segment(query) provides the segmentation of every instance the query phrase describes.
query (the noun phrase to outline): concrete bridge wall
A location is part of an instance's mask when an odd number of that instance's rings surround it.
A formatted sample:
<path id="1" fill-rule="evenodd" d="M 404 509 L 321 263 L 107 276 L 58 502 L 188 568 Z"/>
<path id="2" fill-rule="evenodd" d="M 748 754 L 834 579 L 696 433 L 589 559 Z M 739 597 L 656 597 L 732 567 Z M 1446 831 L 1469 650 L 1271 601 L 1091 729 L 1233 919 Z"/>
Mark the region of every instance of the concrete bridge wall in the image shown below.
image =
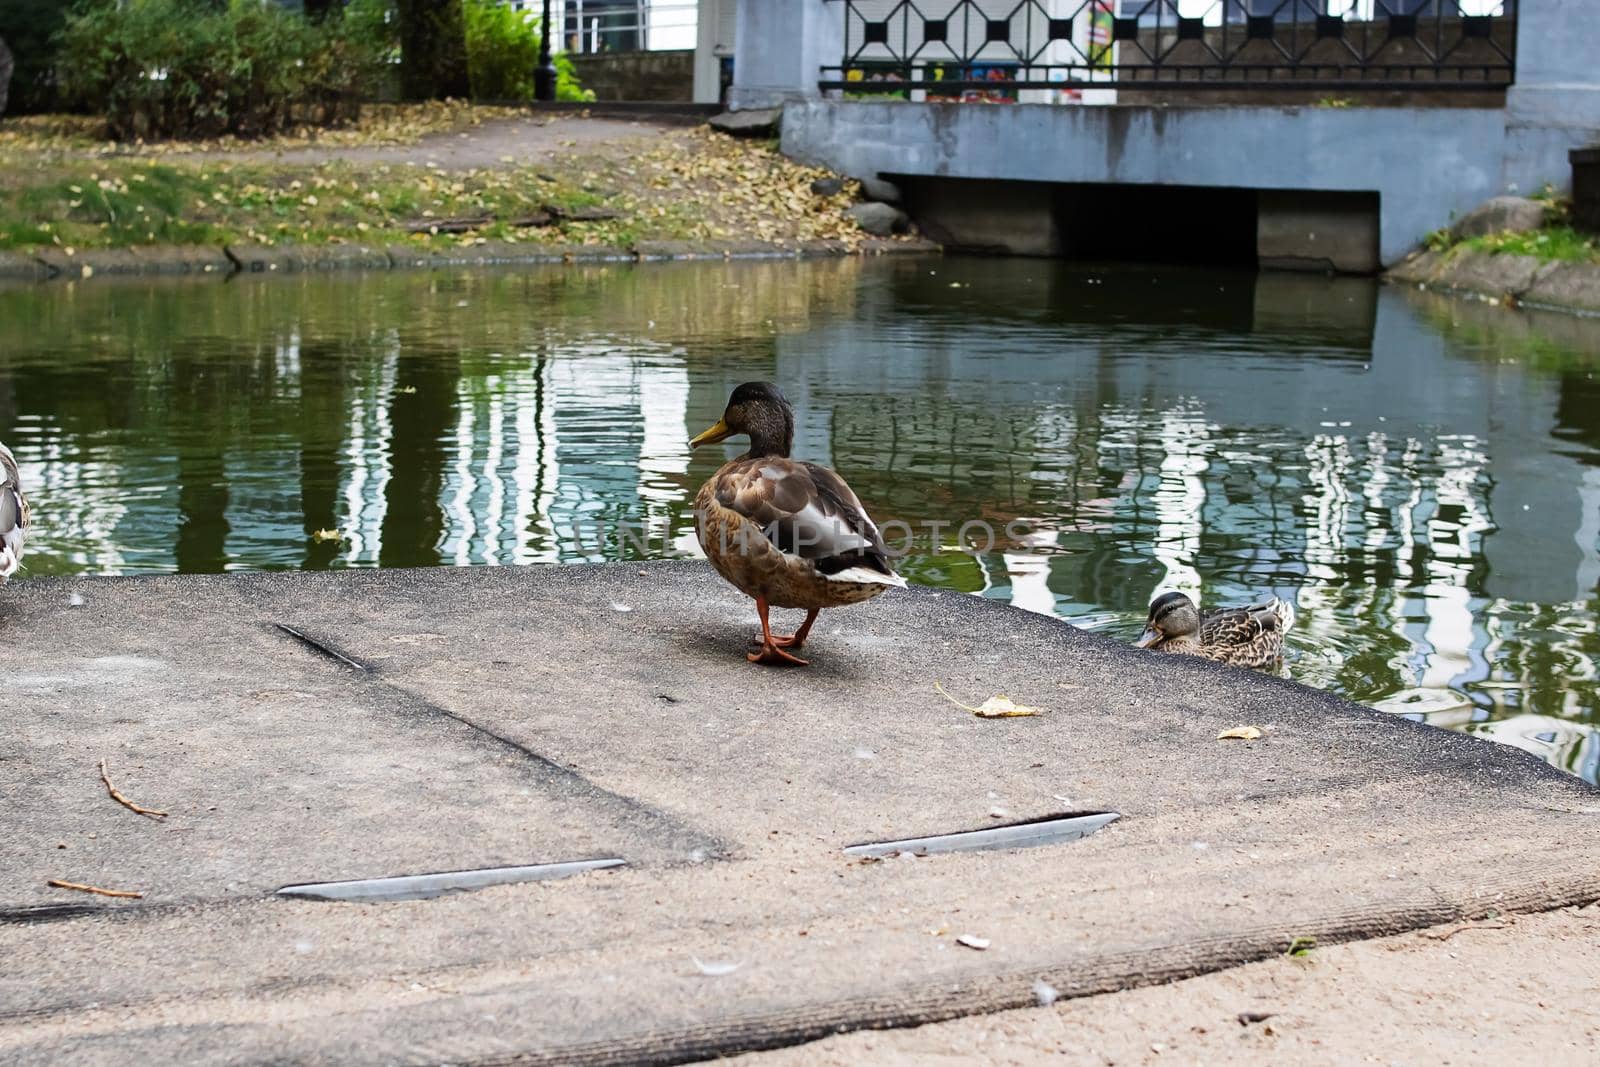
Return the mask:
<path id="1" fill-rule="evenodd" d="M 782 144 L 786 154 L 856 175 L 885 174 L 1061 183 L 1098 183 L 1378 194 L 1379 256 L 1385 264 L 1399 258 L 1431 230 L 1500 191 L 1505 142 L 1505 118 L 1499 109 L 1234 107 L 1218 108 L 986 106 L 810 99 L 786 105 Z M 1358 216 L 1346 219 L 1324 201 L 1266 197 L 1260 199 L 1264 258 L 1298 255 L 1323 260 L 1330 240 L 1369 240 L 1370 222 Z M 1010 197 L 1016 211 L 1010 225 L 1023 230 L 1052 224 L 1042 209 L 1028 218 L 1024 202 Z M 1372 270 L 1378 264 L 1338 259 L 1339 269 Z M 1144 224 L 1135 214 L 1126 221 L 1131 228 Z"/>

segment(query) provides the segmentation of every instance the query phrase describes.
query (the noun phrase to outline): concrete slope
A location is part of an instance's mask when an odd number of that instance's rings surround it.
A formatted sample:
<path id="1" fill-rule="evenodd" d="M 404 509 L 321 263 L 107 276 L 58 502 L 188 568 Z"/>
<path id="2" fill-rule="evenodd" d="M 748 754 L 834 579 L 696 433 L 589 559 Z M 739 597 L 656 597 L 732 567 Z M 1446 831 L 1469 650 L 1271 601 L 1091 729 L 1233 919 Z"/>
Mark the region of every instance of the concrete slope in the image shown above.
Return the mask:
<path id="1" fill-rule="evenodd" d="M 1497 911 L 1534 910 L 1600 898 L 1600 795 L 1520 752 L 1384 716 L 1289 682 L 1139 652 L 1041 617 L 961 595 L 913 589 L 822 617 L 804 670 L 761 669 L 743 662 L 753 609 L 698 562 L 607 566 L 23 582 L 0 592 L 5 727 L 0 750 L 0 1058 L 7 1061 L 417 1063 L 667 1062 L 792 1043 L 846 1028 L 910 1024 L 1031 1003 L 1038 978 L 1071 996 L 1192 975 L 1281 952 L 1294 937 L 1348 940 Z M 628 866 L 424 900 L 353 904 L 274 897 L 285 884 L 605 858 Z M 844 846 L 1092 811 L 1123 815 L 1089 838 L 1040 848 L 859 861 Z M 935 680 L 968 704 L 999 692 L 1047 710 L 1041 717 L 978 720 L 934 691 Z M 141 817 L 110 799 L 97 769 L 102 757 L 122 794 L 169 817 Z M 51 878 L 145 893 L 125 901 L 48 887 Z M 1249 723 L 1265 729 L 1259 742 L 1217 741 L 1218 731 Z"/>

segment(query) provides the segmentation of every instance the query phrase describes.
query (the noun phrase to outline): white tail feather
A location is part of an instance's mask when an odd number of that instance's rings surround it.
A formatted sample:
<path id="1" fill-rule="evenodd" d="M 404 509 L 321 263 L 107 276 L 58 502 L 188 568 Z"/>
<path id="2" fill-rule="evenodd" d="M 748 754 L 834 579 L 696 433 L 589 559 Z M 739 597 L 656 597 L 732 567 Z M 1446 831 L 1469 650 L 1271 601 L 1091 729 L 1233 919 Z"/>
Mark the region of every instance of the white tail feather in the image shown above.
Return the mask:
<path id="1" fill-rule="evenodd" d="M 23 532 L 19 527 L 0 533 L 0 581 L 10 577 L 20 569 L 23 551 Z"/>
<path id="2" fill-rule="evenodd" d="M 878 584 L 896 588 L 906 588 L 906 581 L 896 574 L 888 574 L 866 567 L 856 566 L 831 574 L 824 575 L 828 580 L 858 584 Z"/>
<path id="3" fill-rule="evenodd" d="M 21 493 L 16 462 L 12 453 L 4 444 L 0 442 L 0 581 L 7 579 L 20 568 L 23 554 L 24 531 L 28 523 L 28 510 Z"/>
<path id="4" fill-rule="evenodd" d="M 1259 620 L 1267 616 L 1276 616 L 1279 632 L 1285 632 L 1290 629 L 1295 618 L 1295 612 L 1293 606 L 1290 602 L 1274 596 L 1251 607 L 1249 611 L 1252 618 Z"/>

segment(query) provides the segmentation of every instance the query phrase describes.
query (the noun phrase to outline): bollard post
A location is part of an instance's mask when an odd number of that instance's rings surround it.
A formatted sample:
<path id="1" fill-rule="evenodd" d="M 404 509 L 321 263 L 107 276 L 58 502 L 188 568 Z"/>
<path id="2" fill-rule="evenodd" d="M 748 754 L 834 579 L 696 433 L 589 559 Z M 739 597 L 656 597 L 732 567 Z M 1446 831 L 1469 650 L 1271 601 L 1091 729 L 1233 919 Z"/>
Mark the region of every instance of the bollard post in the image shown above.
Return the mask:
<path id="1" fill-rule="evenodd" d="M 543 0 L 540 28 L 540 47 L 537 68 L 535 72 L 535 99 L 543 103 L 556 100 L 557 73 L 552 60 L 551 43 L 552 28 L 550 0 Z"/>

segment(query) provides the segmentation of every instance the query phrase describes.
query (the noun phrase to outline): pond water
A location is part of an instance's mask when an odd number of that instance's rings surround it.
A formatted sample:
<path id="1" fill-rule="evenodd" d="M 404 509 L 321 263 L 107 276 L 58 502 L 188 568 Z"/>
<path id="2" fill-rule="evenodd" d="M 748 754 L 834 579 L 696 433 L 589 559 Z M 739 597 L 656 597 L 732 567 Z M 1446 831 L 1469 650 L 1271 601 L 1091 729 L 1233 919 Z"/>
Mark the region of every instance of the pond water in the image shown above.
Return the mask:
<path id="1" fill-rule="evenodd" d="M 1592 782 L 1600 776 L 1600 639 L 1594 627 L 1600 556 L 1600 324 L 1405 293 L 1360 280 L 1068 266 L 1044 261 L 923 259 L 574 267 L 536 270 L 53 285 L 0 289 L 0 437 L 15 449 L 37 510 L 29 574 L 115 574 L 384 566 L 522 564 L 692 553 L 692 496 L 722 455 L 688 452 L 687 437 L 715 421 L 733 384 L 758 377 L 778 381 L 798 407 L 797 454 L 839 468 L 880 521 L 898 520 L 911 537 L 902 569 L 912 580 L 994 598 L 1132 639 L 1154 592 L 1183 588 L 1212 606 L 1277 593 L 1298 605 L 1288 673 L 1384 709 L 1519 745 Z"/>

